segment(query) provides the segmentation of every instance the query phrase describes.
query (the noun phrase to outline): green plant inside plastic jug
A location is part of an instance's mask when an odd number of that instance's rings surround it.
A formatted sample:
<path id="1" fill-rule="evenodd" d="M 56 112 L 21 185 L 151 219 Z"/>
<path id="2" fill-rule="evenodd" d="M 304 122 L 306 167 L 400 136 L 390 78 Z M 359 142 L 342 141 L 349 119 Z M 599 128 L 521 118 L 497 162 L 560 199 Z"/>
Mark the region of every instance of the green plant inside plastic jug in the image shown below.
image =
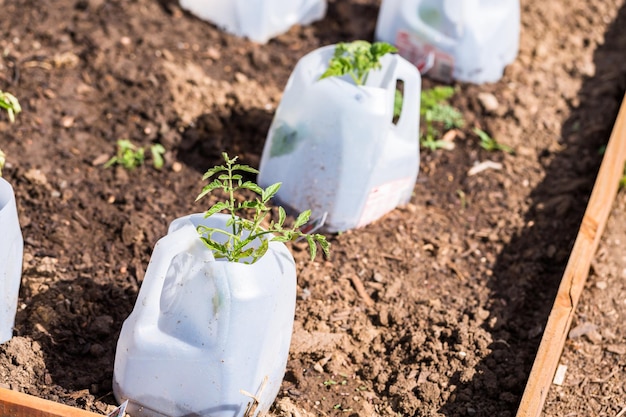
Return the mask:
<path id="1" fill-rule="evenodd" d="M 226 200 L 217 202 L 205 212 L 205 218 L 222 211 L 227 211 L 231 216 L 227 224 L 228 230 L 200 225 L 197 229 L 205 245 L 213 251 L 216 259 L 225 259 L 229 261 L 253 264 L 267 252 L 269 241 L 286 242 L 304 238 L 308 243 L 311 259 L 315 258 L 318 244 L 328 257 L 330 245 L 323 234 L 306 234 L 299 229 L 309 221 L 311 211 L 306 210 L 299 214 L 291 228 L 285 227 L 286 213 L 283 207 L 278 207 L 278 220 L 269 220 L 268 224 L 264 225 L 271 211 L 269 201 L 280 189 L 281 183 L 275 183 L 263 189 L 252 181 L 245 181 L 241 172 L 257 174 L 257 170 L 247 165 L 236 163 L 237 157 L 229 158 L 227 153 L 222 153 L 226 165 L 217 165 L 209 169 L 203 176 L 203 180 L 215 179 L 206 185 L 196 199 L 197 201 L 215 190 L 222 190 L 226 196 Z M 254 199 L 238 202 L 234 195 L 241 190 L 249 190 L 258 195 Z M 241 216 L 251 212 L 251 219 Z M 255 240 L 261 244 L 254 244 Z"/>
<path id="2" fill-rule="evenodd" d="M 362 40 L 357 40 L 349 43 L 338 43 L 335 48 L 334 54 L 328 64 L 328 69 L 319 77 L 322 79 L 334 76 L 342 76 L 349 75 L 356 85 L 364 85 L 371 70 L 381 69 L 380 59 L 386 54 L 397 52 L 396 48 L 390 44 L 385 42 L 378 42 L 372 43 Z"/>

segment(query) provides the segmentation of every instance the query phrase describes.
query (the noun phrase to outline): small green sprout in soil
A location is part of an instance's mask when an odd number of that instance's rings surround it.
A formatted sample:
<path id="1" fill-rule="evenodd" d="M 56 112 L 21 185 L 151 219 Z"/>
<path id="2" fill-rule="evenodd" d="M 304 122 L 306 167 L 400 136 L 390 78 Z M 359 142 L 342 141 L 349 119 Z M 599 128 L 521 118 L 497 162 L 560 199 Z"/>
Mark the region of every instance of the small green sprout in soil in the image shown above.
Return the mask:
<path id="1" fill-rule="evenodd" d="M 148 147 L 139 147 L 135 145 L 128 139 L 121 139 L 117 141 L 117 154 L 113 157 L 105 164 L 105 169 L 114 165 L 120 165 L 129 170 L 136 168 L 144 164 L 145 160 L 145 154 L 146 148 L 149 148 L 153 164 L 156 169 L 161 169 L 164 164 L 163 155 L 165 152 L 165 148 L 160 144 L 153 144 Z"/>
<path id="2" fill-rule="evenodd" d="M 440 139 L 444 131 L 463 127 L 464 121 L 461 113 L 447 102 L 455 93 L 454 88 L 449 86 L 436 86 L 436 87 L 422 91 L 420 99 L 420 113 L 422 120 L 422 132 L 420 136 L 420 142 L 422 146 L 431 150 L 442 149 L 449 149 L 449 143 Z"/>
<path id="3" fill-rule="evenodd" d="M 388 53 L 392 53 L 397 52 L 397 48 L 385 42 L 376 42 L 372 43 L 362 40 L 358 40 L 348 43 L 339 43 L 336 45 L 333 57 L 330 59 L 327 70 L 321 75 L 320 79 L 336 76 L 342 76 L 349 74 L 356 85 L 365 85 L 369 72 L 381 68 L 380 59 Z"/>
<path id="4" fill-rule="evenodd" d="M 480 140 L 480 146 L 484 149 L 488 151 L 502 151 L 508 153 L 512 153 L 513 149 L 506 145 L 499 143 L 487 133 L 479 128 L 474 128 L 473 131 L 478 137 Z"/>
<path id="5" fill-rule="evenodd" d="M 10 122 L 15 122 L 15 116 L 21 112 L 21 107 L 17 98 L 13 95 L 7 92 L 0 91 L 0 108 L 3 109 L 7 112 Z"/>
<path id="6" fill-rule="evenodd" d="M 15 116 L 21 112 L 21 107 L 17 98 L 8 92 L 4 92 L 0 89 L 0 108 L 6 111 L 10 122 L 13 123 L 15 120 Z M 6 155 L 1 148 L 0 151 L 0 177 L 2 177 L 2 170 L 6 163 Z"/>
<path id="7" fill-rule="evenodd" d="M 232 262 L 239 262 L 252 264 L 262 257 L 267 251 L 269 247 L 269 241 L 287 242 L 303 238 L 308 242 L 311 261 L 316 257 L 318 243 L 325 255 L 329 255 L 330 244 L 322 234 L 303 234 L 299 229 L 309 221 L 311 211 L 307 210 L 299 214 L 291 228 L 285 228 L 286 212 L 282 207 L 278 207 L 278 221 L 271 220 L 268 227 L 263 228 L 262 224 L 271 212 L 271 208 L 268 204 L 280 188 L 281 183 L 275 183 L 264 189 L 252 181 L 244 181 L 243 175 L 237 172 L 258 174 L 258 171 L 250 166 L 236 163 L 238 157 L 230 158 L 226 153 L 222 153 L 226 165 L 218 165 L 211 168 L 204 174 L 203 180 L 215 179 L 206 185 L 196 199 L 196 202 L 214 190 L 222 190 L 227 196 L 226 200 L 217 202 L 205 212 L 205 218 L 219 212 L 225 211 L 231 216 L 226 225 L 231 231 L 202 226 L 198 226 L 198 232 L 205 245 L 214 252 L 215 259 L 224 258 Z M 253 199 L 241 202 L 236 201 L 235 194 L 243 190 L 249 190 L 259 195 Z M 216 234 L 224 236 L 226 242 L 213 238 Z M 260 245 L 251 245 L 257 238 L 261 241 Z M 241 214 L 251 214 L 252 220 L 245 218 Z"/>
<path id="8" fill-rule="evenodd" d="M 620 178 L 619 185 L 620 188 L 626 188 L 626 166 L 625 164 L 622 177 Z"/>

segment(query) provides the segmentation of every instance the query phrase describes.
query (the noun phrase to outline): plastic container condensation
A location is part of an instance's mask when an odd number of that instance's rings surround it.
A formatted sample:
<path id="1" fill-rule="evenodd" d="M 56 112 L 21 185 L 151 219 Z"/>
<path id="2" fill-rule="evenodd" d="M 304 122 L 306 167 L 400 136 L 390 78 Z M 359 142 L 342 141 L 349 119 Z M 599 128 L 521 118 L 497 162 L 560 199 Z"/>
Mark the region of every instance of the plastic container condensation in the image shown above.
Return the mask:
<path id="1" fill-rule="evenodd" d="M 311 208 L 313 220 L 327 215 L 324 230 L 334 232 L 360 227 L 372 222 L 399 205 L 407 203 L 411 198 L 419 168 L 419 111 L 421 80 L 419 73 L 415 67 L 397 54 L 387 54 L 381 59 L 382 69 L 370 72 L 365 86 L 357 86 L 347 77 L 332 77 L 319 80 L 334 52 L 335 44 L 315 50 L 301 58 L 291 74 L 270 127 L 260 163 L 258 182 L 265 187 L 276 182 L 283 182 L 276 196 L 277 200 L 297 213 Z M 404 97 L 400 116 L 394 124 L 394 100 L 397 84 L 403 84 Z"/>
<path id="2" fill-rule="evenodd" d="M 259 401 L 250 417 L 269 409 L 279 390 L 286 368 L 295 312 L 296 286 L 295 261 L 284 244 L 270 241 L 268 252 L 253 265 L 216 260 L 200 239 L 196 229 L 199 224 L 224 229 L 228 215 L 216 214 L 207 219 L 200 213 L 173 220 L 167 234 L 157 242 L 133 311 L 124 323 L 117 345 L 114 368 L 113 389 L 118 402 L 129 400 L 128 412 L 135 417 L 146 416 L 184 416 L 243 417 L 248 404 L 254 405 L 252 399 L 241 390 L 256 396 Z"/>
<path id="3" fill-rule="evenodd" d="M 495 82 L 501 78 L 505 67 L 516 59 L 519 47 L 520 19 L 520 7 L 519 0 L 383 0 L 380 8 L 375 35 L 376 39 L 394 44 L 399 50 L 400 54 L 419 68 L 421 73 L 433 78 L 447 82 L 453 79 L 465 82 L 478 83 Z"/>
<path id="4" fill-rule="evenodd" d="M 23 250 L 23 239 L 19 223 L 14 193 L 10 184 L 0 177 L 0 232 L 3 236 L 0 240 L 0 343 L 8 342 L 12 337 L 13 328 L 15 321 L 22 270 Z"/>
<path id="5" fill-rule="evenodd" d="M 196 15 L 200 18 L 211 22 L 228 32 L 239 36 L 246 37 L 259 43 L 265 43 L 270 39 L 285 32 L 292 26 L 296 24 L 307 25 L 324 17 L 327 6 L 326 0 L 180 0 L 181 7 Z"/>

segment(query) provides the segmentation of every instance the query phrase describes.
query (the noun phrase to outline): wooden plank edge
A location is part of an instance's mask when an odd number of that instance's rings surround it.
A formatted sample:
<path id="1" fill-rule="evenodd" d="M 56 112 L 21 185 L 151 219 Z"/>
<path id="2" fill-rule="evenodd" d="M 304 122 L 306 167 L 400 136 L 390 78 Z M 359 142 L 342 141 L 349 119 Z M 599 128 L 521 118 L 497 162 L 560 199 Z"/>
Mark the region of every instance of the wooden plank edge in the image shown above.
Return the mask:
<path id="1" fill-rule="evenodd" d="M 550 387 L 559 363 L 576 307 L 588 276 L 592 259 L 596 251 L 609 216 L 617 193 L 619 180 L 623 174 L 626 161 L 626 95 L 625 95 L 610 137 L 581 225 L 562 278 L 554 304 L 550 314 L 516 416 L 521 417 L 539 417 L 541 413 Z"/>
<path id="2" fill-rule="evenodd" d="M 94 413 L 81 409 L 39 398 L 31 395 L 3 388 L 0 388 L 0 417 L 104 417 L 100 414 Z"/>
<path id="3" fill-rule="evenodd" d="M 3 388 L 0 388 L 0 417 L 102 417 L 102 415 L 94 413 L 81 409 L 39 398 L 31 395 Z"/>

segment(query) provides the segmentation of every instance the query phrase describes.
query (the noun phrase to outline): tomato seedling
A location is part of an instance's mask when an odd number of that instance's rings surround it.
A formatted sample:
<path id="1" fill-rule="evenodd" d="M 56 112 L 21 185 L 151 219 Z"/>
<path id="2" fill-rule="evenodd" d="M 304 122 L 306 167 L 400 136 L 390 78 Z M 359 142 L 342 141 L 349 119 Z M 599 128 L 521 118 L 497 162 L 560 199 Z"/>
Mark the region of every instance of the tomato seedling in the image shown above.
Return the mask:
<path id="1" fill-rule="evenodd" d="M 338 43 L 335 47 L 334 56 L 330 59 L 327 70 L 320 77 L 320 79 L 336 76 L 342 76 L 349 74 L 356 85 L 365 85 L 369 72 L 381 68 L 380 59 L 388 53 L 392 53 L 397 52 L 397 48 L 385 42 L 378 42 L 372 43 L 362 40 L 358 40 L 348 43 Z"/>
<path id="2" fill-rule="evenodd" d="M 303 234 L 299 229 L 307 223 L 310 217 L 311 211 L 307 210 L 299 214 L 291 228 L 285 228 L 286 212 L 282 207 L 278 207 L 279 218 L 276 222 L 270 221 L 268 228 L 263 228 L 262 224 L 272 209 L 268 204 L 279 190 L 281 183 L 275 183 L 264 189 L 251 181 L 244 181 L 243 175 L 236 172 L 245 172 L 257 175 L 259 171 L 247 165 L 235 163 L 239 157 L 229 158 L 227 153 L 222 153 L 226 165 L 218 165 L 211 168 L 203 175 L 203 180 L 208 180 L 217 175 L 210 183 L 203 187 L 202 192 L 197 196 L 196 202 L 214 190 L 222 189 L 227 196 L 226 200 L 217 202 L 205 212 L 205 218 L 219 212 L 226 211 L 231 216 L 226 226 L 231 230 L 225 230 L 203 226 L 198 226 L 198 231 L 204 244 L 214 252 L 215 258 L 225 258 L 230 262 L 254 263 L 266 253 L 269 247 L 269 241 L 289 242 L 303 237 L 308 243 L 311 260 L 315 259 L 318 243 L 326 256 L 329 255 L 330 244 L 322 234 Z M 241 190 L 250 190 L 259 196 L 251 200 L 237 202 L 234 195 Z M 240 214 L 251 213 L 252 220 L 240 216 Z M 214 239 L 215 234 L 220 234 L 227 239 Z M 250 245 L 257 239 L 261 240 L 259 245 Z M 251 261 L 243 261 L 249 257 Z"/>
<path id="3" fill-rule="evenodd" d="M 146 148 L 137 146 L 127 139 L 121 139 L 117 141 L 117 154 L 109 160 L 103 167 L 107 168 L 114 165 L 120 165 L 129 170 L 142 166 L 145 160 L 145 152 Z M 160 144 L 151 144 L 149 148 L 153 163 L 153 166 L 157 169 L 162 168 L 164 161 L 162 156 L 165 152 L 165 148 Z"/>
<path id="4" fill-rule="evenodd" d="M 420 114 L 423 121 L 422 133 L 420 136 L 420 142 L 422 146 L 431 150 L 435 150 L 441 148 L 446 149 L 450 144 L 438 138 L 442 135 L 440 128 L 444 130 L 449 130 L 455 128 L 460 128 L 465 124 L 461 113 L 446 102 L 456 93 L 453 87 L 445 86 L 438 86 L 433 88 L 421 91 L 420 100 Z"/>

